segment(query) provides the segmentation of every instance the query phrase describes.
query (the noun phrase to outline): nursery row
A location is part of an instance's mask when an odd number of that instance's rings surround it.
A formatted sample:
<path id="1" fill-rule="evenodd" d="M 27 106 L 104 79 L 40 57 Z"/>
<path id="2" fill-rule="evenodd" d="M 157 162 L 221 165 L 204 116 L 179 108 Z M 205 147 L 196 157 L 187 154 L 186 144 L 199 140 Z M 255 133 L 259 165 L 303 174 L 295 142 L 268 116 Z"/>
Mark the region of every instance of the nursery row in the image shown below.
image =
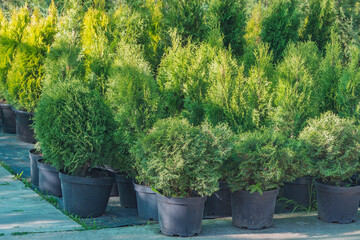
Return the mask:
<path id="1" fill-rule="evenodd" d="M 360 192 L 356 175 L 360 169 L 359 106 L 360 94 L 360 49 L 352 23 L 334 0 L 308 0 L 301 4 L 297 1 L 279 0 L 262 2 L 229 0 L 159 1 L 122 1 L 111 11 L 101 4 L 107 1 L 95 1 L 95 6 L 84 8 L 81 1 L 71 0 L 60 17 L 53 2 L 50 6 L 47 16 L 43 16 L 37 11 L 30 12 L 27 6 L 12 12 L 10 20 L 0 14 L 0 95 L 16 109 L 16 125 L 14 125 L 14 113 L 10 105 L 1 104 L 5 131 L 17 132 L 19 140 L 37 142 L 42 159 L 34 170 L 47 168 L 51 172 L 59 171 L 62 188 L 65 209 L 71 213 L 85 217 L 102 215 L 115 177 L 104 169 L 113 169 L 119 181 L 135 182 L 137 190 L 156 195 L 160 226 L 163 234 L 187 236 L 199 233 L 205 198 L 219 190 L 219 181 L 232 192 L 232 213 L 234 226 L 256 229 L 270 226 L 278 190 L 285 182 L 302 181 L 301 177 L 313 176 L 316 180 L 319 217 L 324 221 L 344 223 L 355 221 Z M 173 218 L 163 215 L 172 211 L 183 212 L 184 219 L 179 226 L 172 223 Z M 198 210 L 184 208 L 188 202 L 199 204 Z M 187 228 L 188 219 L 199 219 L 198 224 L 191 223 L 194 229 Z M 251 215 L 263 207 L 260 218 Z M 39 174 L 39 186 L 43 188 L 41 179 L 49 176 Z M 96 197 L 104 194 L 93 194 L 97 191 L 106 193 L 103 199 Z M 328 197 L 330 189 L 334 189 L 335 197 Z M 32 136 L 30 124 L 35 132 L 35 140 Z M 338 210 L 339 216 L 327 211 Z M 103 207 L 92 205 L 102 201 Z"/>

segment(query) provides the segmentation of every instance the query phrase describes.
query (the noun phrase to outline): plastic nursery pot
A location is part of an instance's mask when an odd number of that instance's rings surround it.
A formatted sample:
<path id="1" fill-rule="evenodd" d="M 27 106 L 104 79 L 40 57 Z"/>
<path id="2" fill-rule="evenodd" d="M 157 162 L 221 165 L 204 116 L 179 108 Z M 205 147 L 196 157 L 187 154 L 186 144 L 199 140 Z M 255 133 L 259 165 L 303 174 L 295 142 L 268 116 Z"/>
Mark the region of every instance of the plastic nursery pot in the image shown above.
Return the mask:
<path id="1" fill-rule="evenodd" d="M 172 236 L 188 237 L 200 234 L 205 202 L 207 197 L 180 198 L 166 197 L 156 193 L 158 205 L 158 213 L 160 229 L 161 233 L 165 235 Z"/>
<path id="2" fill-rule="evenodd" d="M 134 183 L 134 189 L 136 193 L 137 206 L 138 210 L 138 214 L 141 219 L 146 220 L 151 220 L 158 221 L 158 211 L 156 193 L 152 190 L 150 186 L 139 185 Z"/>
<path id="3" fill-rule="evenodd" d="M 314 189 L 313 182 L 313 178 L 311 177 L 301 177 L 292 182 L 286 182 L 284 183 L 283 192 L 283 197 L 293 200 L 299 204 L 303 205 L 307 208 L 311 206 L 312 198 L 312 190 Z"/>
<path id="4" fill-rule="evenodd" d="M 16 132 L 16 119 L 15 112 L 12 110 L 11 105 L 0 103 L 0 107 L 2 112 L 2 118 L 3 132 L 6 133 L 15 134 Z"/>
<path id="5" fill-rule="evenodd" d="M 128 178 L 124 175 L 122 175 L 116 174 L 116 181 L 118 186 L 118 190 L 120 202 L 120 206 L 124 208 L 137 208 L 137 204 L 136 195 L 133 184 L 131 178 Z"/>
<path id="6" fill-rule="evenodd" d="M 42 159 L 42 156 L 37 154 L 35 154 L 36 149 L 31 149 L 29 152 L 30 165 L 31 175 L 31 181 L 34 185 L 38 186 L 39 184 L 39 173 L 37 165 L 38 160 Z"/>
<path id="7" fill-rule="evenodd" d="M 40 159 L 37 163 L 37 165 L 39 173 L 39 190 L 44 193 L 49 194 L 56 196 L 62 196 L 61 185 L 61 183 L 59 177 L 59 172 L 53 167 L 51 165 L 42 163 Z"/>
<path id="8" fill-rule="evenodd" d="M 105 212 L 108 202 L 110 195 L 111 189 L 115 180 L 111 177 L 92 178 L 66 175 L 60 172 L 59 174 L 61 182 L 63 196 L 64 210 L 74 215 L 76 215 L 82 218 L 95 217 L 102 216 Z"/>
<path id="9" fill-rule="evenodd" d="M 34 138 L 34 131 L 31 127 L 32 123 L 33 125 L 33 121 L 32 119 L 33 115 L 34 114 L 23 111 L 13 109 L 16 115 L 16 129 L 17 139 L 20 141 L 28 143 L 35 143 L 36 141 Z"/>
<path id="10" fill-rule="evenodd" d="M 208 198 L 205 203 L 205 208 L 204 212 L 205 216 L 209 216 L 224 217 L 231 216 L 231 194 L 226 182 L 224 181 L 219 181 L 219 187 L 220 189 Z"/>
<path id="11" fill-rule="evenodd" d="M 232 210 L 232 222 L 235 227 L 246 228 L 252 230 L 257 230 L 271 227 L 276 203 L 276 199 L 280 189 L 275 189 L 277 190 L 264 191 L 262 195 L 257 192 L 250 194 L 250 191 L 236 191 L 231 194 Z"/>
<path id="12" fill-rule="evenodd" d="M 316 182 L 315 184 L 317 192 L 318 212 L 318 216 L 321 220 L 332 223 L 342 223 L 342 224 L 354 222 L 357 220 L 357 216 L 360 196 L 360 186 L 348 187 L 343 187 L 331 186 Z"/>
<path id="13" fill-rule="evenodd" d="M 118 188 L 117 183 L 118 182 L 114 181 L 110 194 L 110 196 L 119 196 Z M 106 169 L 109 174 L 109 176 L 113 177 L 115 179 L 116 172 L 115 174 L 115 172 L 111 170 L 106 168 Z"/>

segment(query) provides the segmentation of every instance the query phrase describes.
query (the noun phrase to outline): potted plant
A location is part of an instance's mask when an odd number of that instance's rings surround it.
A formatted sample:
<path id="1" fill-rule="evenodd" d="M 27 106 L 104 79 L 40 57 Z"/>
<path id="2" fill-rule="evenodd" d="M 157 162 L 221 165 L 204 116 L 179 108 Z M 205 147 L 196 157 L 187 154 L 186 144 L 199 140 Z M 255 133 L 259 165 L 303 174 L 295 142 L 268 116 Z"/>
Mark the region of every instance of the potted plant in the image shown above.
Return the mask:
<path id="1" fill-rule="evenodd" d="M 0 110 L 2 115 L 3 131 L 6 133 L 16 134 L 16 129 L 15 114 L 11 107 L 6 100 L 8 98 L 7 89 L 7 76 L 8 72 L 11 67 L 13 60 L 15 54 L 22 39 L 23 34 L 25 29 L 28 24 L 30 18 L 29 13 L 27 6 L 11 11 L 11 18 L 9 22 L 5 16 L 4 17 L 1 11 L 0 36 Z"/>
<path id="2" fill-rule="evenodd" d="M 239 135 L 234 148 L 232 156 L 227 163 L 226 175 L 227 181 L 232 192 L 232 221 L 234 226 L 252 229 L 261 229 L 270 227 L 272 224 L 272 220 L 275 208 L 276 198 L 278 194 L 280 185 L 281 187 L 285 179 L 290 180 L 301 176 L 287 174 L 288 169 L 297 167 L 295 163 L 294 156 L 289 146 L 291 139 L 287 138 L 280 133 L 268 129 L 266 130 L 258 130 L 254 132 L 247 132 Z"/>
<path id="3" fill-rule="evenodd" d="M 29 127 L 33 124 L 32 118 L 34 109 L 40 97 L 42 89 L 42 80 L 44 77 L 44 71 L 43 66 L 47 50 L 53 41 L 56 32 L 55 28 L 55 24 L 57 20 L 57 11 L 54 3 L 52 3 L 48 9 L 49 14 L 46 18 L 42 17 L 38 11 L 34 11 L 29 24 L 24 31 L 21 42 L 14 56 L 11 67 L 7 75 L 7 85 L 8 101 L 17 109 L 14 109 L 16 116 L 16 131 L 18 139 L 24 142 L 35 143 L 33 128 Z"/>
<path id="4" fill-rule="evenodd" d="M 218 181 L 221 176 L 220 170 L 223 160 L 228 157 L 231 152 L 232 142 L 227 140 L 233 135 L 226 125 L 219 125 L 214 128 L 205 123 L 197 127 L 192 126 L 186 119 L 170 118 L 167 119 L 159 120 L 149 132 L 149 133 L 139 140 L 139 147 L 137 156 L 139 159 L 141 167 L 152 188 L 156 191 L 160 229 L 163 234 L 173 236 L 192 236 L 200 233 L 205 201 L 207 196 L 218 190 Z"/>
<path id="5" fill-rule="evenodd" d="M 360 192 L 360 187 L 356 181 L 350 180 L 354 174 L 359 172 L 360 166 L 360 132 L 358 127 L 354 124 L 354 120 L 346 118 L 341 118 L 331 112 L 326 112 L 319 117 L 309 120 L 306 127 L 301 133 L 299 138 L 307 142 L 310 146 L 310 155 L 313 159 L 314 163 L 315 174 L 318 178 L 315 184 L 317 192 L 318 210 L 318 217 L 322 220 L 327 222 L 350 223 L 357 220 Z"/>
<path id="6" fill-rule="evenodd" d="M 35 116 L 35 131 L 37 138 L 41 145 L 42 151 L 44 158 L 59 170 L 64 205 L 64 209 L 70 213 L 82 217 L 97 217 L 103 215 L 106 209 L 112 187 L 114 182 L 114 178 L 108 175 L 107 171 L 101 170 L 95 167 L 102 167 L 110 162 L 116 152 L 116 146 L 113 140 L 113 133 L 115 130 L 115 122 L 110 109 L 101 95 L 97 90 L 91 90 L 88 86 L 81 82 L 74 80 L 66 83 L 61 83 L 46 90 L 41 97 Z"/>
<path id="7" fill-rule="evenodd" d="M 117 159 L 112 163 L 112 167 L 118 171 L 116 176 L 119 192 L 120 204 L 122 207 L 133 208 L 137 207 L 136 195 L 132 181 L 135 174 L 134 163 L 134 158 L 129 151 L 130 147 L 134 145 L 138 137 L 145 133 L 153 125 L 157 118 L 159 96 L 158 89 L 149 64 L 144 58 L 143 49 L 138 45 L 130 44 L 125 41 L 121 40 L 118 44 L 116 57 L 111 69 L 112 74 L 109 79 L 109 88 L 106 94 L 118 124 L 118 128 L 116 132 L 116 140 L 121 148 Z M 139 209 L 139 215 L 143 218 L 156 218 L 153 216 L 146 216 L 141 213 L 141 209 Z"/>
<path id="8" fill-rule="evenodd" d="M 42 155 L 39 143 L 36 143 L 33 149 L 29 150 L 30 167 L 31 177 L 31 181 L 35 186 L 39 186 L 39 174 L 37 164 L 38 166 L 37 162 L 41 159 L 42 159 Z"/>

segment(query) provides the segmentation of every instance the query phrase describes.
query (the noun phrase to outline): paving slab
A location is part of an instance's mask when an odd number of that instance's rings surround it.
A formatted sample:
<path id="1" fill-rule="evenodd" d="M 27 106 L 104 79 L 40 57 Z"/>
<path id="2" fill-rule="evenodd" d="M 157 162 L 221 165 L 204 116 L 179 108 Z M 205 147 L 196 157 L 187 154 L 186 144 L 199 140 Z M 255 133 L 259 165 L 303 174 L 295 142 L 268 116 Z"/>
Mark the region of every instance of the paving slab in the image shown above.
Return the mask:
<path id="1" fill-rule="evenodd" d="M 276 214 L 274 220 L 272 228 L 254 231 L 237 228 L 231 225 L 231 218 L 216 219 L 210 220 L 203 220 L 202 231 L 200 235 L 189 239 L 207 239 L 211 240 L 228 239 L 256 240 L 271 239 L 281 240 L 286 239 L 292 240 L 299 239 L 332 240 L 338 239 L 347 240 L 356 240 L 360 239 L 360 221 L 349 224 L 342 224 L 326 223 L 318 220 L 316 213 L 313 212 L 309 213 Z M 31 234 L 24 236 L 11 236 L 5 239 L 50 239 L 55 240 L 72 239 L 81 240 L 102 239 L 106 240 L 129 239 L 149 239 L 153 240 L 172 239 L 180 239 L 175 237 L 168 237 L 159 233 L 159 227 L 156 223 L 151 225 L 115 228 L 95 230 L 64 232 L 57 232 L 37 234 Z"/>
<path id="2" fill-rule="evenodd" d="M 46 201 L 32 190 L 28 188 L 20 181 L 16 179 L 6 170 L 2 167 L 0 167 L 0 235 L 10 235 L 15 233 L 34 232 L 64 231 L 67 230 L 82 229 L 82 227 Z"/>

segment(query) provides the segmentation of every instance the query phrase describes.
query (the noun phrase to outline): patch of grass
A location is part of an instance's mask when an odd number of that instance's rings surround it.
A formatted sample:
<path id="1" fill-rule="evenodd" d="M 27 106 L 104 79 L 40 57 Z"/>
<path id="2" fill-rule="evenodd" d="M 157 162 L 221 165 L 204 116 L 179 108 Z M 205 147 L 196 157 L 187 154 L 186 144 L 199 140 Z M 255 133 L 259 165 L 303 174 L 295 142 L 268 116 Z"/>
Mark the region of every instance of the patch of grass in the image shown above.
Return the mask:
<path id="1" fill-rule="evenodd" d="M 11 210 L 14 212 L 24 212 L 24 210 L 20 209 L 16 210 Z"/>
<path id="2" fill-rule="evenodd" d="M 0 233 L 0 237 L 6 235 L 4 233 Z"/>
<path id="3" fill-rule="evenodd" d="M 74 221 L 80 225 L 86 230 L 94 230 L 104 228 L 103 226 L 99 226 L 96 221 L 95 219 L 89 218 L 85 218 L 85 219 L 78 216 L 79 215 L 74 215 L 65 211 L 64 210 L 64 214 L 71 218 Z M 89 223 L 87 220 L 89 220 L 90 219 Z"/>
<path id="4" fill-rule="evenodd" d="M 10 234 L 14 236 L 19 235 L 27 235 L 31 233 L 29 232 L 13 232 Z"/>
<path id="5" fill-rule="evenodd" d="M 4 182 L 6 183 L 0 183 L 0 186 L 10 185 L 10 183 L 8 182 Z"/>

